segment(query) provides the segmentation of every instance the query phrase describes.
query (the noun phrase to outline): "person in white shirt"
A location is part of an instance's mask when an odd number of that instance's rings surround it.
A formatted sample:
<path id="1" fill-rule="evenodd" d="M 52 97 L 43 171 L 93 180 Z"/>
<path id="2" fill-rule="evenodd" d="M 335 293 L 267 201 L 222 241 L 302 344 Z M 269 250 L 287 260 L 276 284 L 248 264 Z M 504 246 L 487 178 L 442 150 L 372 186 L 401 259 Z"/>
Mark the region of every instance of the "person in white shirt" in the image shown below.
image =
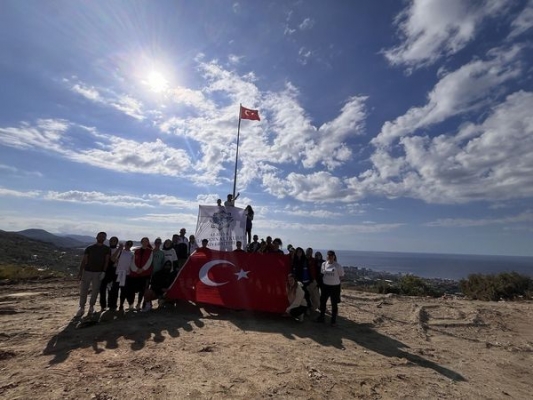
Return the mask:
<path id="1" fill-rule="evenodd" d="M 118 285 L 120 289 L 120 311 L 123 311 L 124 303 L 126 299 L 127 290 L 125 286 L 126 286 L 126 279 L 130 272 L 130 267 L 133 262 L 133 258 L 134 254 L 131 250 L 133 243 L 131 240 L 127 240 L 124 247 L 121 242 L 119 246 L 120 252 L 116 258 L 116 273 Z"/>
<path id="2" fill-rule="evenodd" d="M 171 261 L 173 266 L 173 270 L 179 269 L 178 268 L 178 258 L 172 242 L 170 239 L 166 239 L 164 242 L 162 250 L 164 253 L 165 257 L 165 261 Z"/>
<path id="3" fill-rule="evenodd" d="M 288 277 L 286 288 L 289 305 L 286 310 L 286 314 L 290 314 L 294 318 L 300 322 L 302 322 L 304 318 L 305 313 L 307 310 L 307 302 L 305 299 L 305 294 L 301 283 L 296 280 L 294 275 L 291 272 Z"/>
<path id="4" fill-rule="evenodd" d="M 325 322 L 325 315 L 327 300 L 330 299 L 332 308 L 331 321 L 331 326 L 336 326 L 336 321 L 338 313 L 338 303 L 340 303 L 341 285 L 341 279 L 344 275 L 344 271 L 342 266 L 337 261 L 335 252 L 330 249 L 327 253 L 327 260 L 322 264 L 321 271 L 323 278 L 323 284 L 321 289 L 320 308 L 320 315 L 316 321 L 321 323 Z"/>
<path id="5" fill-rule="evenodd" d="M 235 206 L 235 202 L 239 196 L 240 194 L 241 193 L 237 193 L 237 194 L 234 198 L 232 194 L 228 194 L 227 196 L 227 200 L 224 202 L 224 206 L 227 207 L 233 207 Z"/>
<path id="6" fill-rule="evenodd" d="M 196 240 L 194 235 L 190 235 L 189 238 L 189 256 L 197 250 L 199 246 Z"/>

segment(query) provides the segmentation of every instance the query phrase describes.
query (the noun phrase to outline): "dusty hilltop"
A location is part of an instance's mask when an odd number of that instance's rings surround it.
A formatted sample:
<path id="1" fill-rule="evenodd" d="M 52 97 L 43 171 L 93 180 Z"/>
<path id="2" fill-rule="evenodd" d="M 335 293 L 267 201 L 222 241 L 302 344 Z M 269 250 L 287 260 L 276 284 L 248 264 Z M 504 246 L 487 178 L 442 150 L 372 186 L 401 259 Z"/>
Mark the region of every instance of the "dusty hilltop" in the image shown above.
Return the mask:
<path id="1" fill-rule="evenodd" d="M 533 386 L 530 380 L 530 370 L 533 363 L 533 302 L 491 303 L 452 299 L 433 299 L 375 295 L 346 289 L 343 293 L 338 327 L 317 324 L 308 319 L 301 323 L 277 316 L 181 303 L 175 308 L 143 313 L 131 312 L 114 320 L 98 323 L 87 320 L 80 323 L 72 318 L 77 309 L 78 291 L 76 282 L 58 280 L 0 286 L 0 399 L 174 399 L 235 398 L 258 399 L 270 398 L 333 399 L 359 398 L 364 399 L 529 399 Z"/>

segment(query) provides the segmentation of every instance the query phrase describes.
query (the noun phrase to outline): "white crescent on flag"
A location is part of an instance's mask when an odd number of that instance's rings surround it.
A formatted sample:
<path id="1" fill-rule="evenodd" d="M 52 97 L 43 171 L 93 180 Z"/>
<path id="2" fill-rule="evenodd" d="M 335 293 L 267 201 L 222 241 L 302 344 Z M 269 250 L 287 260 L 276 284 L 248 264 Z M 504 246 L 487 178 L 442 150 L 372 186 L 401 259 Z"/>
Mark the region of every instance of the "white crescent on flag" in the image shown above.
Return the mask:
<path id="1" fill-rule="evenodd" d="M 208 275 L 210 269 L 214 266 L 218 264 L 229 264 L 233 266 L 236 265 L 226 260 L 217 259 L 219 260 L 214 260 L 210 261 L 203 265 L 199 271 L 199 278 L 201 282 L 208 286 L 213 286 L 215 287 L 224 285 L 228 283 L 228 281 L 224 282 L 215 282 L 210 279 Z"/>

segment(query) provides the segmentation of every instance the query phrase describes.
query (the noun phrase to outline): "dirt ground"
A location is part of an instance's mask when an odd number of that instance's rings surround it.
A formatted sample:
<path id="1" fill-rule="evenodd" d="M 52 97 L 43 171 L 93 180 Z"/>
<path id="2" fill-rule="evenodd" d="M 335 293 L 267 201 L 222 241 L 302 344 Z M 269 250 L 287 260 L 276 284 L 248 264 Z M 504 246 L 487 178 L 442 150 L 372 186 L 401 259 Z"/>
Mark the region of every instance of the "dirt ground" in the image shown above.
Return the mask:
<path id="1" fill-rule="evenodd" d="M 111 321 L 102 322 L 74 319 L 78 300 L 78 289 L 75 281 L 53 281 L 0 286 L 0 399 L 211 399 L 232 398 L 254 399 L 277 398 L 318 399 L 532 399 L 533 333 L 533 303 L 492 303 L 450 299 L 430 299 L 375 295 L 344 289 L 337 327 L 315 323 L 309 318 L 302 323 L 275 315 L 253 313 L 182 303 L 173 309 L 155 310 L 148 313 L 130 312 Z"/>

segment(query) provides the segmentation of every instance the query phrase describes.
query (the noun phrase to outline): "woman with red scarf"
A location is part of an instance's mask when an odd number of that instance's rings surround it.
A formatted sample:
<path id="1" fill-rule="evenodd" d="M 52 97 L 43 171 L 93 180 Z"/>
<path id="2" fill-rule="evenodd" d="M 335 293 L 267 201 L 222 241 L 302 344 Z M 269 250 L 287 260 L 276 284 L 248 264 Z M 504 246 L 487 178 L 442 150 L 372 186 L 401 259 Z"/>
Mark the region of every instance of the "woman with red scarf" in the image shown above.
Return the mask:
<path id="1" fill-rule="evenodd" d="M 138 300 L 136 308 L 139 310 L 143 299 L 145 290 L 149 281 L 153 267 L 152 268 L 153 252 L 149 240 L 146 236 L 141 239 L 141 247 L 136 249 L 134 253 L 133 261 L 130 267 L 131 271 L 127 278 L 126 288 L 127 286 L 127 300 L 131 310 L 135 299 L 135 294 L 138 293 Z"/>

